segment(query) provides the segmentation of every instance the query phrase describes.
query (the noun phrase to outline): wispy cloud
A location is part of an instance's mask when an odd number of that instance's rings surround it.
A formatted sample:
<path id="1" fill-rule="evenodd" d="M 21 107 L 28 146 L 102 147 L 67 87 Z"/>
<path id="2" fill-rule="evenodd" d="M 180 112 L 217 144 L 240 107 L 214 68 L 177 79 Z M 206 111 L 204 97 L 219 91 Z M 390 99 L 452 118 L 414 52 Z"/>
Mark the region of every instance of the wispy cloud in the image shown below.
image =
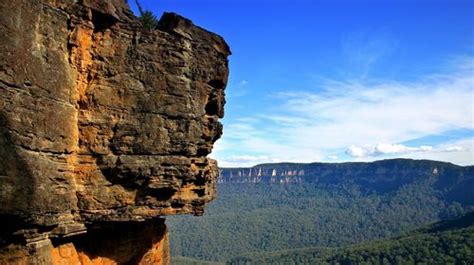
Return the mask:
<path id="1" fill-rule="evenodd" d="M 249 90 L 248 89 L 249 82 L 246 80 L 241 80 L 237 82 L 231 82 L 228 84 L 227 95 L 229 97 L 242 97 L 248 94 Z"/>
<path id="2" fill-rule="evenodd" d="M 347 148 L 346 152 L 349 156 L 357 158 L 374 157 L 388 155 L 400 155 L 416 153 L 422 153 L 445 152 L 461 152 L 470 149 L 462 146 L 452 146 L 432 148 L 434 147 L 425 145 L 417 147 L 411 147 L 400 144 L 378 144 L 374 147 L 361 147 L 352 145 Z"/>
<path id="3" fill-rule="evenodd" d="M 315 89 L 310 91 L 297 91 L 287 92 L 283 91 L 268 96 L 275 100 L 275 106 L 264 113 L 259 113 L 230 123 L 226 126 L 223 141 L 226 146 L 214 155 L 220 160 L 235 165 L 237 160 L 230 161 L 232 156 L 244 154 L 268 159 L 268 161 L 298 161 L 307 162 L 311 161 L 332 160 L 329 156 L 337 155 L 340 161 L 351 157 L 366 158 L 374 157 L 379 158 L 396 155 L 417 157 L 436 153 L 436 157 L 442 157 L 456 163 L 474 163 L 470 146 L 474 143 L 474 91 L 473 58 L 464 59 L 464 64 L 448 72 L 431 74 L 412 82 L 399 82 L 391 80 L 325 80 L 315 85 Z M 443 142 L 423 146 L 423 142 L 416 146 L 401 144 L 406 142 L 432 135 L 439 135 L 457 129 L 465 129 L 473 133 L 465 137 L 463 145 L 454 144 L 447 146 Z"/>
<path id="4" fill-rule="evenodd" d="M 430 159 L 434 160 L 447 161 L 462 165 L 474 165 L 474 136 L 461 139 L 455 141 L 451 141 L 444 143 L 439 144 L 433 152 L 419 153 L 413 153 L 402 155 L 402 157 L 417 159 Z"/>
<path id="5" fill-rule="evenodd" d="M 342 50 L 342 54 L 347 62 L 348 66 L 353 70 L 349 73 L 356 74 L 358 78 L 366 78 L 379 61 L 388 57 L 399 47 L 399 41 L 391 35 L 387 29 L 380 28 L 370 30 L 368 29 L 352 32 L 344 36 L 341 41 Z"/>

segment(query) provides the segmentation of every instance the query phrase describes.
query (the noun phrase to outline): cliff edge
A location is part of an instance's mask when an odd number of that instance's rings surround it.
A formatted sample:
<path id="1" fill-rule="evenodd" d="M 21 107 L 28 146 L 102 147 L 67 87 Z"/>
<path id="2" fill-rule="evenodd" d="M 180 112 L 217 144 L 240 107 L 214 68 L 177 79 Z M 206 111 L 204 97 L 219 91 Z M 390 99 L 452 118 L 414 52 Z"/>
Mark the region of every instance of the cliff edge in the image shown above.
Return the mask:
<path id="1" fill-rule="evenodd" d="M 218 120 L 224 116 L 224 90 L 227 84 L 229 47 L 221 37 L 196 26 L 190 21 L 173 13 L 164 13 L 156 30 L 145 30 L 130 11 L 125 0 L 13 0 L 0 3 L 0 28 L 3 37 L 0 43 L 0 215 L 2 222 L 0 237 L 0 264 L 169 264 L 166 229 L 162 216 L 177 214 L 202 214 L 204 205 L 215 197 L 215 188 L 218 171 L 216 162 L 207 158 L 214 143 L 222 134 L 222 126 Z"/>

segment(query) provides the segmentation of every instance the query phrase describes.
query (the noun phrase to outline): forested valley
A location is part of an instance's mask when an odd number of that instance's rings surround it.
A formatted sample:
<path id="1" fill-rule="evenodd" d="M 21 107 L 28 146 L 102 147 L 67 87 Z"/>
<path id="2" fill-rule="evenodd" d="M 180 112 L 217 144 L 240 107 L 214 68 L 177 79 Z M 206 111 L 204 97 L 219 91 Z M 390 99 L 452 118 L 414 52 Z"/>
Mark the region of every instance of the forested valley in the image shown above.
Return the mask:
<path id="1" fill-rule="evenodd" d="M 374 241 L 406 235 L 414 245 L 433 238 L 413 231 L 434 222 L 459 218 L 473 210 L 469 194 L 473 182 L 472 167 L 460 167 L 452 164 L 432 161 L 390 160 L 381 162 L 343 165 L 338 164 L 317 166 L 309 164 L 283 165 L 262 165 L 269 168 L 277 168 L 276 172 L 287 172 L 281 168 L 305 168 L 305 176 L 298 182 L 279 182 L 265 181 L 266 175 L 260 174 L 261 181 L 246 183 L 228 179 L 218 184 L 219 197 L 207 207 L 203 217 L 175 216 L 167 219 L 171 235 L 172 255 L 178 257 L 184 257 L 205 261 L 240 263 L 246 260 L 256 264 L 262 261 L 276 263 L 290 259 L 308 263 L 314 253 L 324 253 L 328 263 L 332 259 L 357 261 L 361 252 L 385 258 L 389 261 L 401 255 L 381 256 L 376 253 L 390 250 L 400 242 L 409 242 L 401 239 L 385 243 Z M 467 235 L 471 241 L 472 228 L 442 236 L 454 240 Z M 466 247 L 470 252 L 472 245 L 463 245 L 462 240 L 456 246 Z M 347 248 L 362 243 L 361 247 Z M 371 176 L 377 181 L 368 182 Z M 327 167 L 323 170 L 316 170 L 322 166 Z M 279 178 L 279 173 L 272 177 Z"/>

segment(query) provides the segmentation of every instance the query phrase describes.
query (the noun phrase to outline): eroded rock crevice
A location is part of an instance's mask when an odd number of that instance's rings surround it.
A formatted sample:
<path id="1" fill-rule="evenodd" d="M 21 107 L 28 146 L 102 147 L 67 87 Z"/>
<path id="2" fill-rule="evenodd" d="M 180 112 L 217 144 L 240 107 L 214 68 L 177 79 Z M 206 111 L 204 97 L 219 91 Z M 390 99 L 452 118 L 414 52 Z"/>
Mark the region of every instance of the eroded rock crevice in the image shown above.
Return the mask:
<path id="1" fill-rule="evenodd" d="M 0 215 L 10 222 L 0 234 L 0 263 L 37 264 L 60 264 L 71 261 L 87 264 L 148 264 L 143 253 L 127 254 L 127 258 L 91 253 L 85 246 L 107 227 L 121 227 L 125 234 L 145 229 L 155 237 L 147 247 L 166 257 L 167 236 L 161 216 L 176 214 L 202 214 L 205 204 L 214 198 L 217 173 L 217 163 L 208 157 L 214 143 L 222 135 L 222 126 L 218 120 L 224 116 L 224 91 L 227 81 L 229 48 L 221 37 L 196 26 L 190 21 L 175 14 L 165 12 L 156 30 L 144 30 L 124 0 L 103 1 L 45 0 L 14 0 L 0 3 L 0 29 L 5 37 L 0 43 Z M 121 240 L 110 238 L 111 242 Z"/>

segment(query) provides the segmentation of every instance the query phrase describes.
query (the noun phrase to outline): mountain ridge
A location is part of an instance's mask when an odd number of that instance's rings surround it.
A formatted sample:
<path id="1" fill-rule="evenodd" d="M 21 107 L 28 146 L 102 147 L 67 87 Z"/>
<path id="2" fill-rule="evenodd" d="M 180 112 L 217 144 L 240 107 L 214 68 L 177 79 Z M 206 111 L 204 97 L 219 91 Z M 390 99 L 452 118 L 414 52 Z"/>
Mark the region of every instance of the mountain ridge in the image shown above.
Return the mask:
<path id="1" fill-rule="evenodd" d="M 429 180 L 435 188 L 446 194 L 449 201 L 463 201 L 465 205 L 474 203 L 474 194 L 470 191 L 474 190 L 474 166 L 462 166 L 447 162 L 428 160 L 400 159 L 388 159 L 371 162 L 317 163 L 281 163 L 263 164 L 247 168 L 220 168 L 219 183 L 258 183 L 263 182 L 287 184 L 292 183 L 313 182 L 324 185 L 338 185 L 342 183 L 357 184 L 365 190 L 383 193 L 397 190 L 402 186 L 415 181 Z"/>
<path id="2" fill-rule="evenodd" d="M 390 159 L 385 159 L 370 161 L 356 161 L 334 162 L 285 162 L 265 163 L 257 164 L 253 166 L 247 167 L 218 167 L 222 170 L 237 169 L 245 169 L 263 167 L 281 165 L 339 165 L 344 165 L 349 164 L 353 165 L 358 164 L 371 164 L 384 162 L 391 161 L 405 161 L 432 162 L 448 164 L 455 166 L 462 167 L 468 167 L 466 168 L 473 167 L 474 169 L 474 165 L 461 165 L 446 161 L 426 159 L 422 159 L 400 158 L 388 158 Z"/>

